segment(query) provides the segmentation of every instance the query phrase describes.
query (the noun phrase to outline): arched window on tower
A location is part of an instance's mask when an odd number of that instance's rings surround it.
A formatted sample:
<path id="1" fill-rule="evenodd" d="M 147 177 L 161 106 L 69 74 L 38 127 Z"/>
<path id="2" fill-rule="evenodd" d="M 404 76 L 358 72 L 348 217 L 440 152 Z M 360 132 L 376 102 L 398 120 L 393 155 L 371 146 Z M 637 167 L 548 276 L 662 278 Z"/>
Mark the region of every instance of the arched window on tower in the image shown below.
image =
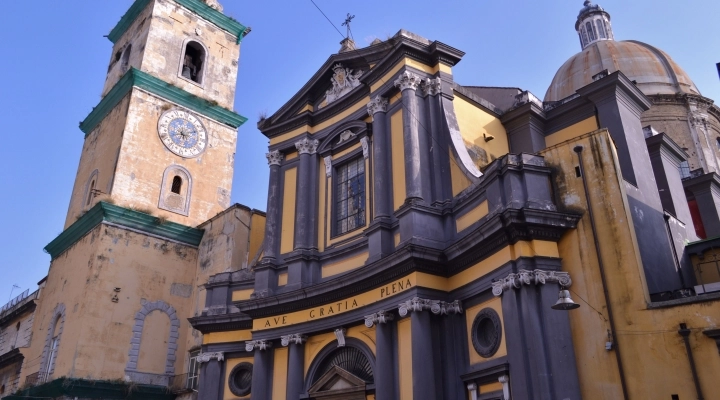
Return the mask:
<path id="1" fill-rule="evenodd" d="M 603 39 L 607 39 L 606 35 L 602 20 L 597 18 L 596 23 L 599 34 L 599 37 Z"/>
<path id="2" fill-rule="evenodd" d="M 132 49 L 132 44 L 128 44 L 124 50 L 123 51 L 122 58 L 121 67 L 123 71 L 127 70 L 129 66 L 130 57 Z"/>
<path id="3" fill-rule="evenodd" d="M 585 27 L 582 27 L 581 30 L 581 34 L 583 42 L 583 48 L 589 44 L 588 35 L 586 30 Z"/>
<path id="4" fill-rule="evenodd" d="M 181 76 L 197 83 L 202 84 L 203 72 L 206 56 L 205 48 L 199 43 L 195 41 L 189 41 L 186 45 L 183 54 L 181 72 Z"/>
<path id="5" fill-rule="evenodd" d="M 719 151 L 720 151 L 720 137 L 716 138 L 716 146 Z"/>
<path id="6" fill-rule="evenodd" d="M 183 182 L 181 177 L 176 175 L 173 179 L 171 190 L 172 193 L 179 194 L 181 193 L 182 185 Z"/>
<path id="7" fill-rule="evenodd" d="M 592 42 L 596 40 L 596 36 L 592 25 L 590 22 L 586 22 L 585 26 L 589 37 L 589 41 Z"/>

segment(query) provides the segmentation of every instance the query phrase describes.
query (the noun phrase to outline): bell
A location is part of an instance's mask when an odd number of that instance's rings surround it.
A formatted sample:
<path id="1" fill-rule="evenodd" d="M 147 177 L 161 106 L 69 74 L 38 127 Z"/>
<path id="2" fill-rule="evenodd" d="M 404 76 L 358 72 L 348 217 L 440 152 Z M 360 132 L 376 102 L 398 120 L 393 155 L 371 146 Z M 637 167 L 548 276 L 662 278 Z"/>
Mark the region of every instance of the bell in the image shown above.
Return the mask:
<path id="1" fill-rule="evenodd" d="M 569 290 L 563 290 L 565 289 L 559 291 L 559 298 L 555 305 L 554 304 L 551 308 L 555 310 L 571 310 L 576 309 L 580 307 L 580 305 L 574 302 L 571 298 Z"/>
<path id="2" fill-rule="evenodd" d="M 191 75 L 191 71 L 190 67 L 187 66 L 183 66 L 182 72 L 181 76 L 188 79 L 192 79 Z"/>

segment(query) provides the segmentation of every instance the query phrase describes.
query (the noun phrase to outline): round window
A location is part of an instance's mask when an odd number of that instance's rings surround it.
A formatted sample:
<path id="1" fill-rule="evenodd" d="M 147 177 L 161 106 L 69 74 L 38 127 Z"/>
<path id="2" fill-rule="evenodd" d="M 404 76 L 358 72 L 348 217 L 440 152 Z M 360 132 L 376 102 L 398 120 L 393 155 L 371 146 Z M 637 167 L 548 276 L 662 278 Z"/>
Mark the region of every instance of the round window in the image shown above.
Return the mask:
<path id="1" fill-rule="evenodd" d="M 229 387 L 231 392 L 235 395 L 240 397 L 249 395 L 251 393 L 251 389 L 253 365 L 245 362 L 237 365 L 231 371 L 229 379 Z"/>
<path id="2" fill-rule="evenodd" d="M 478 313 L 474 320 L 472 327 L 472 343 L 475 350 L 479 355 L 485 358 L 492 357 L 498 350 L 500 345 L 502 334 L 502 328 L 499 316 L 496 311 L 490 308 L 485 308 Z"/>

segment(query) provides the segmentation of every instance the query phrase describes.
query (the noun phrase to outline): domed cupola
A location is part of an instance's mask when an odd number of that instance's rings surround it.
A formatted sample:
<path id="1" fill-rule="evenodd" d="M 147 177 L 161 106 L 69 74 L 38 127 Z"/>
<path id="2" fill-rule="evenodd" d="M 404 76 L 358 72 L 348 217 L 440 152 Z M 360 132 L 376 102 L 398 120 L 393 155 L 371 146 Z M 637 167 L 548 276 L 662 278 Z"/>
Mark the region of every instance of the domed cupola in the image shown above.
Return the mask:
<path id="1" fill-rule="evenodd" d="M 586 0 L 583 7 L 579 13 L 575 27 L 580 39 L 582 50 L 591 44 L 603 40 L 614 40 L 610 19 L 610 15 L 601 7 L 592 3 L 590 0 Z"/>

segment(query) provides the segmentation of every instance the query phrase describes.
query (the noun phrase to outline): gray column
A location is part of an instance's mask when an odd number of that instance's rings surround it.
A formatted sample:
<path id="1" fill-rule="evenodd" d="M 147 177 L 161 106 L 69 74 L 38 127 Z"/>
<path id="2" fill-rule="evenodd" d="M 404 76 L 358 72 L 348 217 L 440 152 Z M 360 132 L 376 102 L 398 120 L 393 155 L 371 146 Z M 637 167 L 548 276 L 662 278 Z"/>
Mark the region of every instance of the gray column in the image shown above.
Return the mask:
<path id="1" fill-rule="evenodd" d="M 299 334 L 294 334 L 281 337 L 281 342 L 284 347 L 288 347 L 289 356 L 288 357 L 288 366 L 287 381 L 286 400 L 297 400 L 304 390 L 304 343 L 308 340 L 306 336 Z"/>
<path id="2" fill-rule="evenodd" d="M 198 392 L 198 400 L 221 400 L 223 395 L 223 377 L 221 360 L 222 362 L 222 357 L 216 357 L 201 363 L 200 368 Z"/>
<path id="3" fill-rule="evenodd" d="M 420 121 L 422 117 L 419 112 L 418 98 L 416 92 L 421 82 L 421 78 L 417 75 L 405 70 L 394 83 L 402 92 L 403 114 L 403 126 L 406 190 L 407 199 L 414 199 L 429 202 L 431 198 L 430 191 L 430 173 L 429 152 L 428 133 L 423 130 L 421 133 Z"/>
<path id="4" fill-rule="evenodd" d="M 317 192 L 314 183 L 317 179 L 317 171 L 315 155 L 319 144 L 319 140 L 312 140 L 305 138 L 295 144 L 299 154 L 299 166 L 298 173 L 295 229 L 294 249 L 311 249 L 317 238 L 316 232 L 317 220 L 317 213 L 312 211 L 317 210 L 317 201 L 313 202 L 313 199 L 317 199 Z"/>
<path id="5" fill-rule="evenodd" d="M 375 96 L 367 106 L 368 112 L 373 118 L 372 126 L 373 132 L 373 159 L 374 195 L 375 199 L 374 206 L 375 218 L 391 217 L 393 213 L 391 197 L 392 189 L 392 176 L 390 135 L 387 128 L 387 118 L 386 114 L 388 102 L 386 98 Z"/>
<path id="6" fill-rule="evenodd" d="M 510 370 L 512 394 L 514 398 L 551 400 L 558 399 L 580 399 L 579 379 L 576 365 L 568 312 L 551 309 L 557 300 L 560 286 L 569 287 L 572 283 L 569 274 L 559 271 L 531 270 L 521 270 L 493 283 L 493 294 L 502 297 L 503 320 Z"/>
<path id="7" fill-rule="evenodd" d="M 280 183 L 280 166 L 284 159 L 284 155 L 278 151 L 273 151 L 266 154 L 270 169 L 266 216 L 266 223 L 264 243 L 264 259 L 273 260 L 277 257 L 278 251 L 280 233 L 279 229 L 281 208 L 282 201 Z"/>
<path id="8" fill-rule="evenodd" d="M 382 311 L 366 316 L 365 323 L 366 327 L 370 328 L 376 324 L 376 366 L 374 375 L 375 379 L 376 395 L 376 400 L 393 400 L 397 398 L 398 390 L 396 383 L 396 364 L 394 355 L 396 350 L 393 335 L 393 324 L 390 323 L 394 318 L 393 314 Z"/>
<path id="9" fill-rule="evenodd" d="M 254 351 L 254 358 L 252 382 L 252 400 L 271 400 L 272 394 L 272 369 L 273 353 L 270 349 L 272 344 L 264 340 L 256 340 L 246 342 L 246 352 Z"/>

